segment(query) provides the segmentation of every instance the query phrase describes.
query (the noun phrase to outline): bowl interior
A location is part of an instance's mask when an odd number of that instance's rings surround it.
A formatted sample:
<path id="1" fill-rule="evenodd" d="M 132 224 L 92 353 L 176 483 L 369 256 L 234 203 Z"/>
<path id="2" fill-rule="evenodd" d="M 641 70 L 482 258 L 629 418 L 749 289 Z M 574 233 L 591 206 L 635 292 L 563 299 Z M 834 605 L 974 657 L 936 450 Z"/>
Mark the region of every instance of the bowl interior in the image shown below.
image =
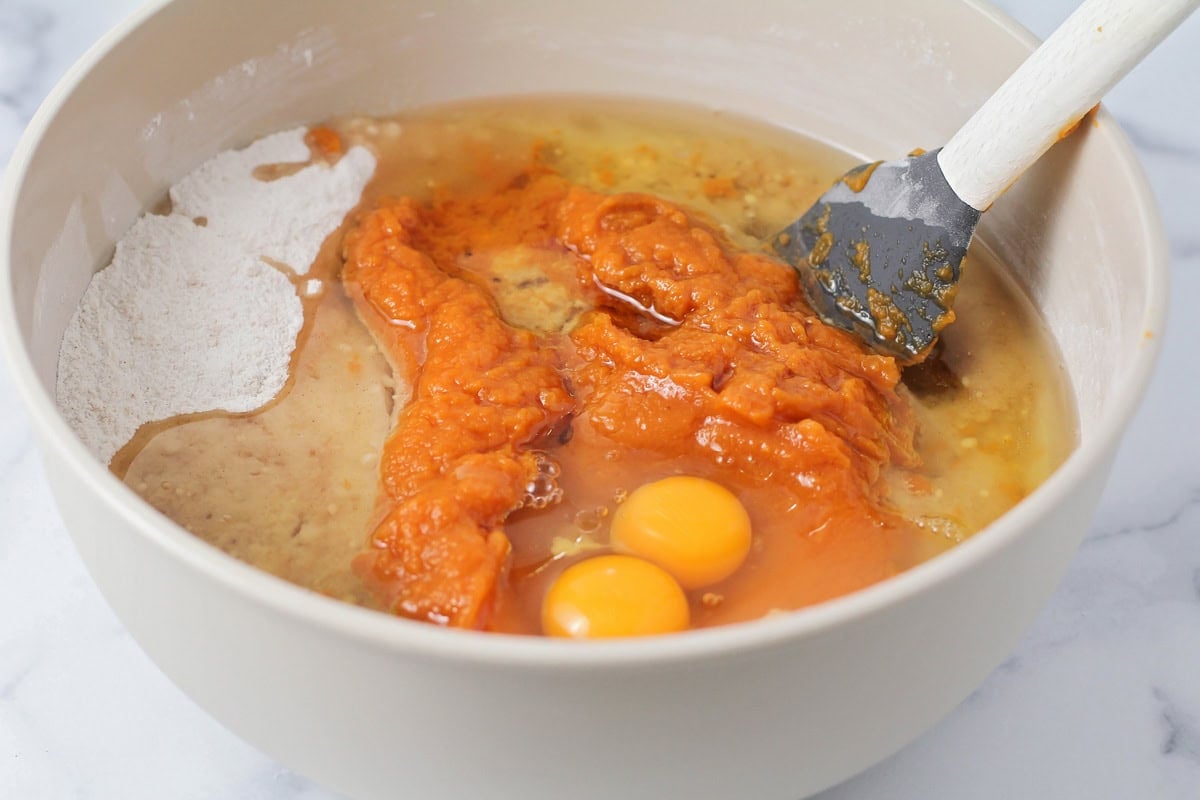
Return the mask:
<path id="1" fill-rule="evenodd" d="M 801 131 L 869 158 L 898 156 L 916 146 L 939 147 L 1028 51 L 1029 38 L 986 7 L 956 0 L 849 0 L 835 4 L 761 3 L 752 15 L 728 6 L 682 15 L 674 3 L 618 0 L 586 8 L 540 0 L 517 4 L 442 4 L 370 0 L 341 6 L 335 15 L 320 0 L 295 0 L 282 15 L 269 0 L 182 0 L 145 11 L 142 25 L 127 26 L 121 46 L 92 56 L 50 100 L 14 161 L 9 276 L 19 340 L 17 366 L 36 375 L 41 402 L 50 402 L 62 333 L 93 272 L 109 260 L 115 240 L 169 185 L 210 155 L 270 131 L 340 113 L 373 113 L 481 96 L 555 92 L 660 97 L 747 115 Z M 1125 139 L 1103 113 L 1050 153 L 988 213 L 981 234 L 1041 310 L 1056 340 L 1077 401 L 1083 442 L 1112 426 L 1114 388 L 1145 371 L 1147 334 L 1157 332 L 1162 302 L 1161 241 L 1151 200 Z M 186 29 L 205 49 L 180 58 L 175 34 Z M 58 435 L 71 436 L 58 419 Z"/>

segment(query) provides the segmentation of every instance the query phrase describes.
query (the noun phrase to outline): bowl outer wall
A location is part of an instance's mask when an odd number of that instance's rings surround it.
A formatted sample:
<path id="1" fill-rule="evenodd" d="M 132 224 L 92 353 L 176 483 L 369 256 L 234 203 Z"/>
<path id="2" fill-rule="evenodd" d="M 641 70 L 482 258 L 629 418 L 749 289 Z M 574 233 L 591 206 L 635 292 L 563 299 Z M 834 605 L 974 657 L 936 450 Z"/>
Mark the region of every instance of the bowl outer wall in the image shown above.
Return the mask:
<path id="1" fill-rule="evenodd" d="M 163 115 L 96 92 L 96 69 L 121 48 L 168 49 L 185 34 L 203 39 L 204 20 L 218 5 L 182 1 L 148 10 L 105 40 L 72 71 L 39 114 L 12 160 L 0 209 L 0 243 L 4 249 L 4 346 L 31 412 L 50 481 L 71 534 L 106 597 L 144 648 L 185 691 L 227 725 L 272 755 L 336 789 L 361 797 L 391 795 L 398 785 L 432 796 L 558 796 L 565 785 L 577 797 L 622 796 L 795 797 L 845 777 L 896 749 L 949 710 L 1004 656 L 1054 587 L 1092 514 L 1119 436 L 1147 380 L 1157 345 L 1144 342 L 1099 377 L 1120 378 L 1074 455 L 1046 485 L 995 525 L 954 551 L 877 587 L 785 618 L 653 641 L 584 646 L 437 631 L 347 607 L 309 594 L 239 564 L 192 538 L 145 506 L 89 456 L 57 415 L 45 389 L 48 346 L 24 338 L 59 305 L 72 308 L 80 290 L 27 281 L 49 257 L 22 249 L 12 235 L 18 205 L 61 206 L 63 191 L 36 170 L 88 115 L 119 112 L 144 118 L 141 169 L 124 187 L 100 180 L 88 185 L 103 213 L 88 235 L 112 241 L 152 197 L 207 154 L 283 124 L 323 115 L 302 98 L 283 97 L 290 110 L 242 110 L 223 137 L 192 140 L 183 116 Z M 1134 322 L 1160 332 L 1166 261 L 1152 199 L 1127 144 L 1107 118 L 1083 148 L 1110 149 L 1134 209 L 1145 285 L 1132 287 Z M 839 13 L 870 29 L 878 15 L 940 20 L 994 37 L 999 59 L 1014 62 L 1028 42 L 1009 24 L 988 22 L 996 13 L 965 3 L 844 3 Z M 886 145 L 819 113 L 811 131 L 864 153 Z M 1004 65 L 978 76 L 940 125 L 952 129 L 1003 72 Z M 887 136 L 908 143 L 943 134 L 910 117 L 897 120 Z M 289 37 L 291 61 L 321 40 L 311 30 Z M 46 222 L 68 233 L 76 206 Z M 939 42 L 938 34 L 918 31 L 899 43 Z M 270 5 L 246 3 L 229 13 L 255 14 Z M 88 271 L 104 259 L 91 245 Z M 627 58 L 652 57 L 630 44 Z M 409 87 L 415 103 L 428 88 Z M 540 32 L 529 22 L 516 36 Z"/>
<path id="2" fill-rule="evenodd" d="M 150 547 L 122 513 L 89 499 L 93 488 L 51 448 L 45 466 L 67 525 L 107 599 L 137 641 L 175 683 L 218 720 L 272 757 L 353 798 L 394 798 L 400 786 L 413 797 L 572 798 L 752 798 L 794 800 L 838 782 L 890 754 L 945 715 L 1001 661 L 1049 595 L 1071 556 L 1103 485 L 1106 463 L 1060 501 L 1018 543 L 995 551 L 984 568 L 962 572 L 933 588 L 851 620 L 765 643 L 735 644 L 698 656 L 624 662 L 522 663 L 451 658 L 416 647 L 398 649 L 229 591 L 163 548 Z"/>

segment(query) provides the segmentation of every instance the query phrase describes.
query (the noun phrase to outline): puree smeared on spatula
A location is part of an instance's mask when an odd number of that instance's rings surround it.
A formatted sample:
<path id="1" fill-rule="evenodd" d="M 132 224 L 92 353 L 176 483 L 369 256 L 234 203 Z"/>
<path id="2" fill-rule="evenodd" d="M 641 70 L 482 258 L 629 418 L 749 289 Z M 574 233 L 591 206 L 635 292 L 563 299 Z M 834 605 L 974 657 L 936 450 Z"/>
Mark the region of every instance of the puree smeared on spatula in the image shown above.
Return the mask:
<path id="1" fill-rule="evenodd" d="M 426 622 L 496 631 L 587 637 L 651 634 L 744 620 L 808 605 L 869 585 L 922 561 L 982 527 L 1026 494 L 1057 465 L 1071 445 L 1072 419 L 1052 352 L 1022 298 L 979 258 L 965 274 L 956 324 L 933 362 L 905 370 L 814 317 L 792 272 L 759 246 L 797 208 L 804 208 L 850 159 L 788 134 L 698 112 L 627 103 L 547 99 L 482 103 L 382 120 L 336 120 L 309 138 L 329 153 L 366 144 L 380 164 L 359 208 L 327 243 L 310 274 L 336 279 L 309 314 L 288 390 L 270 407 L 250 416 L 218 415 L 160 426 L 122 453 L 126 481 L 165 513 L 228 552 L 317 591 Z"/>

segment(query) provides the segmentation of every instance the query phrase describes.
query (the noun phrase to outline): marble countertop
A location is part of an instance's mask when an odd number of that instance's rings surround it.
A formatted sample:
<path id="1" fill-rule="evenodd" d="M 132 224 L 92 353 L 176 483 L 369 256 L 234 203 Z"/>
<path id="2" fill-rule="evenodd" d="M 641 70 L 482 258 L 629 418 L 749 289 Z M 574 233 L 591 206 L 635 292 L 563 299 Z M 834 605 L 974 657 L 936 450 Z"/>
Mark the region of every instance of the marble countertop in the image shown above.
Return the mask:
<path id="1" fill-rule="evenodd" d="M 1200 788 L 1200 437 L 1179 435 L 1178 421 L 1192 423 L 1200 401 L 1200 362 L 1187 342 L 1200 339 L 1200 316 L 1186 309 L 1200 294 L 1200 54 L 1200 16 L 1188 22 L 1113 91 L 1106 102 L 1135 143 L 1162 205 L 1173 259 L 1172 309 L 1160 369 L 1122 449 L 1089 536 L 1048 607 L 1008 660 L 946 720 L 889 760 L 819 797 L 823 800 L 1033 799 L 1198 798 Z M 243 800 L 325 800 L 335 796 L 267 758 L 222 728 L 175 688 L 139 650 L 91 583 L 68 538 L 50 497 L 26 419 L 8 376 L 0 366 L 0 798 L 239 798 Z M 138 5 L 134 0 L 0 0 L 0 164 L 5 164 L 22 129 L 55 81 L 89 44 Z M 1004 0 L 1000 5 L 1039 35 L 1047 35 L 1076 0 Z"/>

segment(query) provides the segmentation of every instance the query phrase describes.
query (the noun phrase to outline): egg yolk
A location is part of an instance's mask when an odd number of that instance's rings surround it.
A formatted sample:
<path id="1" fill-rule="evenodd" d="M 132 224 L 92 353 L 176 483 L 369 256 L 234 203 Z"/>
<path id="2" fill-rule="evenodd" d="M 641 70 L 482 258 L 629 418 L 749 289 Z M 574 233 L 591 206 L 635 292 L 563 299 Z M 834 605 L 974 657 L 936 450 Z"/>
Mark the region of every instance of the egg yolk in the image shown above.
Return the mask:
<path id="1" fill-rule="evenodd" d="M 585 560 L 566 569 L 551 586 L 544 599 L 542 610 L 543 631 L 547 635 L 580 639 L 638 636 L 675 632 L 687 629 L 689 622 L 688 602 L 683 590 L 671 575 L 648 561 L 626 555 L 604 555 Z"/>
<path id="2" fill-rule="evenodd" d="M 745 560 L 751 546 L 751 523 L 744 506 L 729 490 L 709 480 L 688 476 L 674 476 L 644 485 L 635 490 L 617 510 L 612 521 L 610 540 L 616 550 L 636 555 L 655 563 L 671 573 L 685 589 L 695 589 L 715 583 L 731 575 Z"/>

